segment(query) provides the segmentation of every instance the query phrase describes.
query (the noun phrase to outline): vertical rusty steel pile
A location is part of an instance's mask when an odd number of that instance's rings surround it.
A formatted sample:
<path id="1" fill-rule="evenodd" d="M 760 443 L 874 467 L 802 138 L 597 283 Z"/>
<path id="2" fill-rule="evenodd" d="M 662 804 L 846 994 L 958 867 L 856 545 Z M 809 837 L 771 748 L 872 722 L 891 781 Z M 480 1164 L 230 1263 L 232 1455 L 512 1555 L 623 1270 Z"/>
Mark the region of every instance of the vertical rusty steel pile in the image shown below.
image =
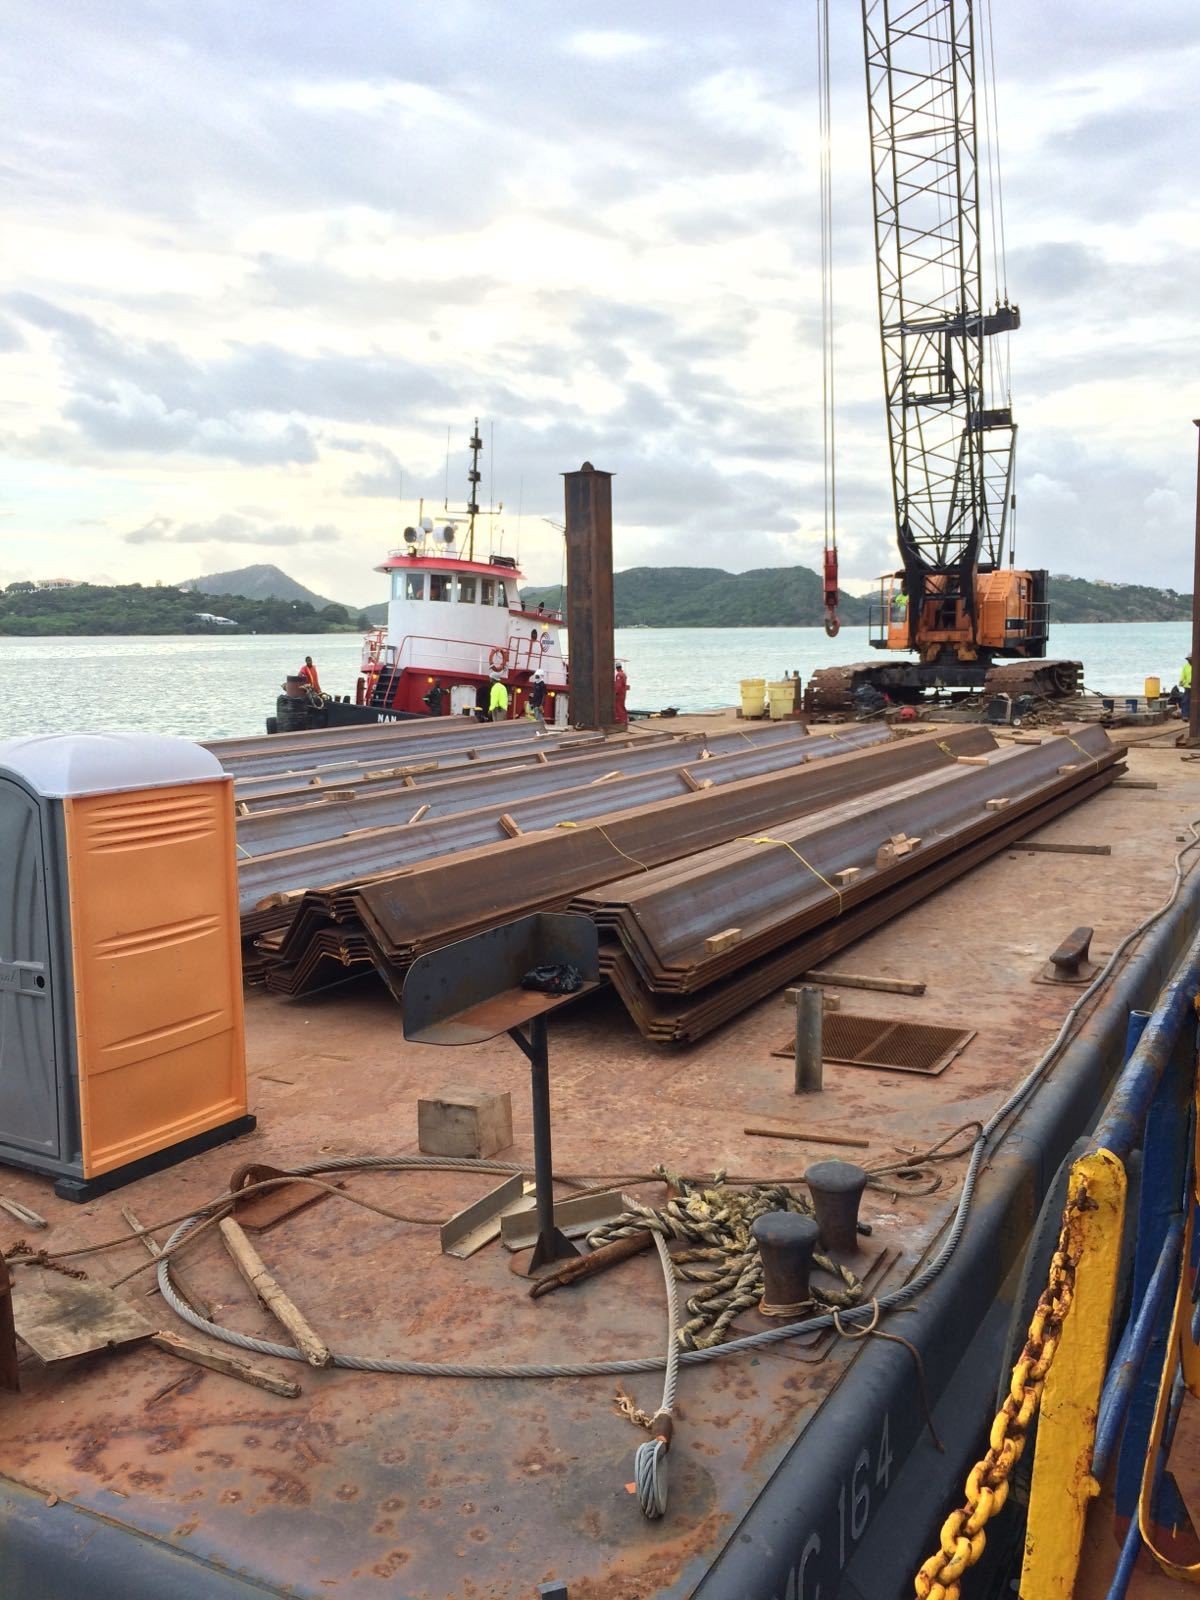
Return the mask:
<path id="1" fill-rule="evenodd" d="M 601 930 L 603 968 L 645 1036 L 664 1041 L 695 1039 L 1116 778 L 1124 751 L 1093 725 L 1005 749 L 981 726 L 895 737 L 876 724 L 817 735 L 787 722 L 712 735 L 594 740 L 567 734 L 538 739 L 520 728 L 427 729 L 380 738 L 376 730 L 322 743 L 303 767 L 304 747 L 289 749 L 287 774 L 267 771 L 265 741 L 241 741 L 226 763 L 238 779 L 241 900 L 247 977 L 284 994 L 303 994 L 375 968 L 398 999 L 408 964 L 426 951 L 534 911 L 568 907 L 590 915 Z"/>

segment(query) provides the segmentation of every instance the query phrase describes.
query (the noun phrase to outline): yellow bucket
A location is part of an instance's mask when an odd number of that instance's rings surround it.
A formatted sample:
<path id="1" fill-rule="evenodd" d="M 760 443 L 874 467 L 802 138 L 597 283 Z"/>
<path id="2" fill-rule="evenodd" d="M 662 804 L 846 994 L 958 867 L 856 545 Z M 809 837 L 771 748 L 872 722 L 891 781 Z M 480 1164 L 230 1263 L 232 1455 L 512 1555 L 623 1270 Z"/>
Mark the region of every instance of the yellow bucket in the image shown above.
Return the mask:
<path id="1" fill-rule="evenodd" d="M 770 720 L 781 720 L 790 715 L 795 708 L 795 682 L 790 680 L 767 683 L 767 690 Z"/>
<path id="2" fill-rule="evenodd" d="M 749 679 L 740 681 L 741 710 L 743 718 L 761 718 L 764 713 L 764 705 L 766 693 L 766 679 Z"/>
<path id="3" fill-rule="evenodd" d="M 1145 678 L 1144 689 L 1145 698 L 1149 701 L 1155 700 L 1159 698 L 1161 694 L 1161 684 L 1160 679 L 1156 676 L 1149 676 Z"/>

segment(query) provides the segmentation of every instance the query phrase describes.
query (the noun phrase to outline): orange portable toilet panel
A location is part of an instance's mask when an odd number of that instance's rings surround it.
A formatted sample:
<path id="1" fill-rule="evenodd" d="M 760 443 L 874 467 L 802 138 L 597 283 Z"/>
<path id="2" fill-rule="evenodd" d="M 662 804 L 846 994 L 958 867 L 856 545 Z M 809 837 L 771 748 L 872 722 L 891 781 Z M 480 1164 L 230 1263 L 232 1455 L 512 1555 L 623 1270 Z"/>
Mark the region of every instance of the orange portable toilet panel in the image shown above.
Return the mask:
<path id="1" fill-rule="evenodd" d="M 227 1123 L 247 1112 L 236 880 L 236 839 L 231 780 L 219 779 L 115 793 L 90 794 L 63 799 L 72 955 L 82 1169 L 91 1178 Z"/>

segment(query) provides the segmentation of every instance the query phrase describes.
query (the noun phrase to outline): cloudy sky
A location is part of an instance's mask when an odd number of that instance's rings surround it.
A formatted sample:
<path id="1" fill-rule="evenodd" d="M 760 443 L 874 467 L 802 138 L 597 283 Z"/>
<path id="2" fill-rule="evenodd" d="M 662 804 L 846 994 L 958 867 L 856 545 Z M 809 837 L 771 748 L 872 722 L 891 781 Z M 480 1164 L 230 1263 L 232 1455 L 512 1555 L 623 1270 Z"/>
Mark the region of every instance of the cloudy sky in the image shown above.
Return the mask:
<path id="1" fill-rule="evenodd" d="M 0 579 L 57 575 L 149 583 L 269 560 L 321 591 L 358 604 L 383 597 L 372 569 L 426 495 L 442 502 L 449 428 L 451 498 L 462 501 L 469 425 L 478 414 L 488 443 L 483 487 L 504 502 L 504 541 L 538 582 L 560 576 L 561 473 L 587 458 L 616 474 L 617 564 L 817 565 L 822 541 L 815 4 L 752 0 L 490 0 L 338 0 L 8 0 L 0 67 L 7 133 L 0 163 Z M 1019 430 L 1019 557 L 1058 571 L 1190 589 L 1196 446 L 1200 248 L 1192 169 L 1200 137 L 1200 7 L 1191 0 L 1003 0 L 994 19 L 1009 288 L 1024 321 L 1011 346 Z M 843 575 L 863 581 L 891 563 L 889 486 L 877 338 L 859 6 L 833 0 L 834 188 Z"/>

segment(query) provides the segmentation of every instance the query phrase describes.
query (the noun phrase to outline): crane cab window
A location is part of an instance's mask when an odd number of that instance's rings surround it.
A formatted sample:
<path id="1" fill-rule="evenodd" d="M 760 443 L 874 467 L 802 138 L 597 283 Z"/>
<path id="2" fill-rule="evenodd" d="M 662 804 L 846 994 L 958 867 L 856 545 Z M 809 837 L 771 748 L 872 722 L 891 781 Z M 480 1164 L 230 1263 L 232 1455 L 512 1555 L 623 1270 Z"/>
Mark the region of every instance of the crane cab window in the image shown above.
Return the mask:
<path id="1" fill-rule="evenodd" d="M 495 581 L 489 578 L 482 578 L 480 584 L 480 603 L 489 606 L 495 604 Z"/>
<path id="2" fill-rule="evenodd" d="M 430 600 L 434 602 L 447 602 L 452 599 L 453 579 L 450 574 L 432 573 L 430 577 Z"/>
<path id="3" fill-rule="evenodd" d="M 458 588 L 457 598 L 459 603 L 466 604 L 474 604 L 476 600 L 476 578 L 472 575 L 464 575 L 457 578 Z"/>
<path id="4" fill-rule="evenodd" d="M 497 586 L 497 604 L 504 607 L 508 606 L 508 601 L 506 584 L 502 581 L 498 581 Z"/>
<path id="5" fill-rule="evenodd" d="M 423 601 L 425 596 L 425 574 L 421 572 L 410 572 L 402 574 L 395 574 L 393 588 L 394 596 L 399 597 L 402 593 L 405 600 L 416 601 Z"/>

